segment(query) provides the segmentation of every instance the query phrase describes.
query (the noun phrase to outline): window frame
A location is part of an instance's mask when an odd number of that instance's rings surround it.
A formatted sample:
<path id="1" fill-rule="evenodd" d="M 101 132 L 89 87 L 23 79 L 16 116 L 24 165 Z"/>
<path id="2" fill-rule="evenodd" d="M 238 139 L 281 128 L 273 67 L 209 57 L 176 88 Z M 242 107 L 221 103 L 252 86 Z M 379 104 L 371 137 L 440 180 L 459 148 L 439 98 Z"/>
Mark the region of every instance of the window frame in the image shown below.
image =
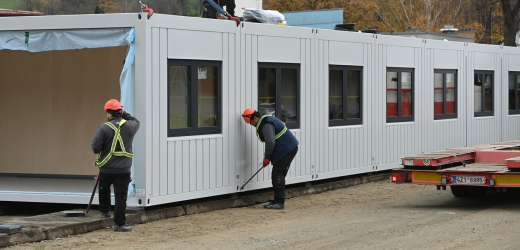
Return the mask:
<path id="1" fill-rule="evenodd" d="M 220 134 L 222 130 L 222 61 L 200 60 L 170 59 L 168 59 L 167 78 L 167 131 L 168 137 L 190 136 L 214 134 Z M 174 129 L 170 128 L 170 123 L 171 121 L 170 116 L 171 112 L 170 107 L 170 97 L 171 91 L 170 80 L 170 66 L 187 66 L 192 68 L 190 77 L 191 82 L 190 91 L 191 99 L 190 103 L 191 107 L 189 114 L 192 126 L 188 128 L 180 128 Z M 211 127 L 199 127 L 198 124 L 198 82 L 198 66 L 211 66 L 215 67 L 217 96 L 218 100 L 216 104 L 217 106 L 217 126 Z"/>
<path id="2" fill-rule="evenodd" d="M 281 112 L 281 76 L 281 71 L 283 68 L 290 69 L 296 69 L 297 78 L 296 79 L 296 103 L 296 110 L 297 116 L 296 122 L 284 122 L 289 129 L 299 129 L 300 127 L 301 115 L 300 110 L 301 102 L 300 104 L 301 94 L 300 89 L 301 87 L 300 64 L 296 63 L 269 63 L 263 62 L 258 64 L 257 89 L 257 106 L 259 105 L 260 93 L 260 69 L 265 68 L 274 68 L 276 73 L 275 92 L 276 90 L 275 99 L 275 117 L 279 118 L 282 115 L 278 112 Z"/>
<path id="3" fill-rule="evenodd" d="M 492 75 L 491 80 L 491 87 L 493 96 L 491 97 L 493 98 L 492 103 L 492 111 L 484 111 L 485 110 L 485 92 L 483 88 L 481 88 L 481 101 L 482 109 L 483 111 L 479 112 L 475 112 L 475 105 L 473 101 L 474 115 L 474 117 L 490 117 L 494 116 L 494 110 L 495 106 L 494 101 L 495 103 L 495 96 L 494 98 L 495 92 L 495 88 L 494 71 L 488 70 L 474 70 L 473 78 L 477 74 L 483 74 L 481 75 L 490 74 Z M 474 91 L 475 85 L 473 85 L 473 94 L 474 96 Z M 473 82 L 475 82 L 475 79 L 473 79 Z M 475 95 L 474 98 L 476 98 Z"/>
<path id="4" fill-rule="evenodd" d="M 385 107 L 386 117 L 386 123 L 407 122 L 414 122 L 415 104 L 415 68 L 393 67 L 387 67 L 385 74 L 385 95 L 386 97 L 387 91 L 388 72 L 397 72 L 397 76 L 398 80 L 397 85 L 397 108 L 398 116 L 394 117 L 388 117 L 388 109 L 389 108 Z M 402 72 L 407 72 L 411 73 L 411 107 L 412 109 L 411 116 L 403 117 L 401 115 L 402 110 L 401 107 L 402 106 L 401 101 L 402 97 L 400 93 L 402 92 L 402 85 L 401 78 Z M 385 97 L 385 105 L 387 105 L 388 101 Z"/>
<path id="5" fill-rule="evenodd" d="M 343 103 L 342 107 L 343 111 L 343 118 L 341 121 L 335 120 L 334 121 L 329 119 L 329 127 L 359 125 L 363 123 L 363 66 L 338 65 L 329 65 L 329 91 L 328 114 L 330 114 L 330 70 L 341 70 L 343 75 L 343 80 L 342 84 L 343 88 L 343 95 L 342 99 Z M 347 91 L 348 79 L 348 71 L 359 71 L 360 75 L 360 80 L 359 84 L 360 88 L 359 98 L 360 102 L 359 106 L 360 118 L 347 118 L 347 114 L 348 108 L 347 99 L 348 89 Z"/>
<path id="6" fill-rule="evenodd" d="M 434 75 L 433 73 L 434 79 L 434 87 L 435 85 L 435 74 L 438 73 L 442 73 L 443 75 L 443 114 L 435 114 L 435 111 L 434 114 L 434 120 L 452 119 L 457 118 L 458 114 L 457 115 L 458 105 L 458 97 L 457 99 L 458 93 L 458 70 L 456 69 L 434 69 Z M 455 101 L 455 113 L 453 114 L 447 114 L 447 93 L 446 74 L 448 73 L 453 73 L 454 75 L 454 92 L 455 98 L 454 103 Z M 435 91 L 434 94 L 435 96 Z"/>
<path id="7" fill-rule="evenodd" d="M 520 76 L 520 71 L 509 71 L 508 74 L 508 82 L 509 80 L 509 76 L 512 75 L 515 77 L 515 106 L 516 108 L 512 110 L 510 109 L 509 108 L 509 92 L 508 95 L 508 109 L 509 115 L 515 115 L 520 114 L 520 105 L 518 102 L 520 101 L 518 95 L 520 92 L 520 81 L 518 81 L 518 77 Z M 508 85 L 508 91 L 510 90 Z"/>

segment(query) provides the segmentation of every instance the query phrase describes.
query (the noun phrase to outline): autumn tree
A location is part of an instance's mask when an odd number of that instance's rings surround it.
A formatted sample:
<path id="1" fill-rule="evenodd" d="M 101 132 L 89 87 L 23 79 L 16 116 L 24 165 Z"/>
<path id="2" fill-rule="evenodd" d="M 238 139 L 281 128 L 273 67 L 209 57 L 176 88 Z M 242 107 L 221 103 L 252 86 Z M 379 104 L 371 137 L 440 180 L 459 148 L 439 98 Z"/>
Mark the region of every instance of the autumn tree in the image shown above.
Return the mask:
<path id="1" fill-rule="evenodd" d="M 378 5 L 380 9 L 378 15 L 390 28 L 393 31 L 403 31 L 410 27 L 420 28 L 426 32 L 437 31 L 445 25 L 452 25 L 456 23 L 464 9 L 465 4 L 469 0 L 379 0 Z"/>
<path id="2" fill-rule="evenodd" d="M 512 46 L 516 47 L 518 45 L 516 44 L 517 32 L 519 31 L 520 11 L 520 0 L 500 0 L 501 5 L 502 9 L 504 24 L 504 46 Z"/>

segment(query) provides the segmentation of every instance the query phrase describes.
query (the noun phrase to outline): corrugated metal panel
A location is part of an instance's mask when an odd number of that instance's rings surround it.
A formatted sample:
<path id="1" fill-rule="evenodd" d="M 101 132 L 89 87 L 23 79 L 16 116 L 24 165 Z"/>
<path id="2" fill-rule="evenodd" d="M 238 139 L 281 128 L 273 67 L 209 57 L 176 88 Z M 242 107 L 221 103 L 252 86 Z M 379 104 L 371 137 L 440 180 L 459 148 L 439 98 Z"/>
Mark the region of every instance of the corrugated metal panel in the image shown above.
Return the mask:
<path id="1" fill-rule="evenodd" d="M 509 115 L 509 109 L 508 100 L 509 100 L 507 84 L 506 84 L 509 80 L 509 72 L 512 71 L 520 72 L 520 53 L 517 48 L 511 47 L 503 47 L 502 54 L 502 74 L 504 90 L 501 95 L 502 103 L 501 109 L 503 117 L 502 122 L 502 140 L 506 141 L 511 140 L 520 139 L 520 115 Z"/>
<path id="2" fill-rule="evenodd" d="M 467 49 L 468 64 L 467 71 L 467 87 L 466 91 L 467 95 L 467 129 L 468 133 L 467 138 L 467 145 L 492 143 L 500 141 L 502 136 L 500 130 L 502 112 L 500 112 L 501 102 L 502 80 L 500 62 L 500 46 L 486 46 L 475 44 L 468 44 Z M 474 117 L 474 87 L 472 83 L 474 82 L 474 72 L 477 70 L 488 70 L 494 72 L 494 90 L 493 94 L 494 101 L 493 106 L 494 112 L 494 116 L 478 117 Z"/>
<path id="3" fill-rule="evenodd" d="M 376 42 L 377 49 L 376 54 L 379 64 L 376 73 L 379 77 L 375 89 L 379 89 L 376 95 L 371 96 L 377 108 L 383 110 L 382 114 L 378 114 L 377 121 L 373 125 L 376 130 L 380 127 L 382 128 L 382 139 L 375 138 L 374 145 L 382 145 L 379 152 L 373 152 L 378 163 L 378 170 L 393 168 L 398 166 L 399 158 L 404 156 L 421 152 L 420 138 L 421 120 L 424 102 L 418 98 L 423 91 L 423 55 L 424 47 L 423 40 L 419 39 L 405 39 L 398 37 L 382 36 L 378 36 Z M 406 68 L 410 68 L 414 70 L 414 100 L 413 107 L 414 121 L 410 122 L 394 123 L 386 123 L 386 87 L 385 87 L 387 67 Z"/>
<path id="4" fill-rule="evenodd" d="M 317 161 L 316 161 L 319 179 L 330 178 L 359 173 L 359 168 L 366 172 L 372 170 L 370 153 L 371 143 L 368 138 L 369 134 L 369 112 L 372 103 L 368 99 L 372 89 L 370 85 L 371 75 L 370 77 L 372 58 L 373 34 L 366 34 L 360 35 L 355 33 L 334 31 L 320 31 L 316 36 L 317 42 L 318 60 L 317 81 L 321 87 L 315 93 L 315 98 L 319 99 L 318 104 L 320 105 L 311 115 L 319 120 L 316 132 L 319 138 L 316 144 L 319 148 Z M 329 65 L 362 66 L 362 117 L 363 121 L 361 125 L 330 127 L 328 114 L 329 102 Z"/>
<path id="5" fill-rule="evenodd" d="M 443 150 L 449 147 L 460 147 L 465 146 L 466 139 L 465 136 L 466 131 L 464 125 L 465 124 L 466 110 L 462 108 L 466 105 L 465 96 L 465 91 L 467 84 L 464 77 L 464 54 L 465 48 L 464 43 L 459 43 L 451 42 L 448 47 L 446 41 L 432 41 L 428 40 L 425 45 L 425 52 L 424 91 L 421 91 L 421 100 L 423 100 L 422 119 L 423 126 L 422 127 L 423 132 L 421 137 L 423 146 L 421 152 L 429 152 Z M 434 69 L 452 69 L 457 70 L 457 118 L 440 120 L 434 120 Z"/>
<path id="6" fill-rule="evenodd" d="M 311 117 L 306 110 L 310 108 L 311 96 L 311 59 L 312 45 L 311 40 L 313 36 L 312 30 L 287 27 L 280 27 L 258 24 L 246 23 L 242 31 L 243 54 L 242 59 L 246 66 L 244 72 L 246 76 L 243 83 L 245 88 L 246 104 L 243 109 L 248 107 L 257 108 L 258 104 L 258 62 L 281 63 L 296 63 L 300 65 L 300 129 L 290 129 L 300 143 L 298 153 L 292 163 L 286 179 L 287 184 L 310 180 L 311 165 L 310 163 L 312 142 L 310 141 L 311 135 Z M 242 124 L 246 137 L 244 148 L 245 166 L 239 167 L 241 186 L 258 168 L 258 164 L 262 161 L 264 146 L 257 138 L 254 128 Z M 271 166 L 262 171 L 246 186 L 245 190 L 261 188 L 271 186 Z"/>

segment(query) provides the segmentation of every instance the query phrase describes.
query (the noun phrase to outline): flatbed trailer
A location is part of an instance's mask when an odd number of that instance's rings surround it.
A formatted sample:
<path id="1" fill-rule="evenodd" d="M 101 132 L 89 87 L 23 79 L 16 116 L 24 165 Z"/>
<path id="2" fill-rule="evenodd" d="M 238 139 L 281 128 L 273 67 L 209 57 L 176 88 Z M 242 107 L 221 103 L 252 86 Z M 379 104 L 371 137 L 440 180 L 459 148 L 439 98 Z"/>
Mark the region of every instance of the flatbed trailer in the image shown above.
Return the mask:
<path id="1" fill-rule="evenodd" d="M 501 192 L 516 193 L 520 192 L 520 140 L 516 140 L 492 144 L 476 145 L 460 148 L 453 148 L 440 151 L 405 157 L 401 158 L 403 169 L 393 169 L 391 179 L 393 183 L 404 183 L 430 185 L 435 185 L 438 190 L 445 190 L 448 185 L 455 197 L 479 197 L 484 195 L 487 190 L 494 189 Z"/>

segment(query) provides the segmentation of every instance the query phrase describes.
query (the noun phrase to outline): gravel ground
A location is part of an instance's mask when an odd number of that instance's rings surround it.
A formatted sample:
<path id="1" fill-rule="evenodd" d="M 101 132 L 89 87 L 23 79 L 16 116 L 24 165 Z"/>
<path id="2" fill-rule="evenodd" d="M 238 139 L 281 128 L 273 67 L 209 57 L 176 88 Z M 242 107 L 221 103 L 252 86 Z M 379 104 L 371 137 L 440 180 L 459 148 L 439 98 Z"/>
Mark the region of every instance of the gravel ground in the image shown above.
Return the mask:
<path id="1" fill-rule="evenodd" d="M 439 191 L 433 186 L 425 186 L 405 184 L 393 184 L 385 180 L 341 189 L 315 195 L 294 198 L 286 201 L 286 210 L 276 211 L 262 209 L 263 204 L 248 207 L 228 209 L 201 214 L 185 216 L 133 226 L 133 232 L 125 233 L 117 233 L 110 229 L 101 230 L 81 235 L 41 242 L 14 246 L 6 249 L 166 249 L 265 249 L 273 247 L 283 249 L 492 249 L 520 249 L 518 234 L 520 230 L 520 200 L 496 193 L 489 193 L 486 197 L 478 199 L 455 198 L 449 190 Z"/>

